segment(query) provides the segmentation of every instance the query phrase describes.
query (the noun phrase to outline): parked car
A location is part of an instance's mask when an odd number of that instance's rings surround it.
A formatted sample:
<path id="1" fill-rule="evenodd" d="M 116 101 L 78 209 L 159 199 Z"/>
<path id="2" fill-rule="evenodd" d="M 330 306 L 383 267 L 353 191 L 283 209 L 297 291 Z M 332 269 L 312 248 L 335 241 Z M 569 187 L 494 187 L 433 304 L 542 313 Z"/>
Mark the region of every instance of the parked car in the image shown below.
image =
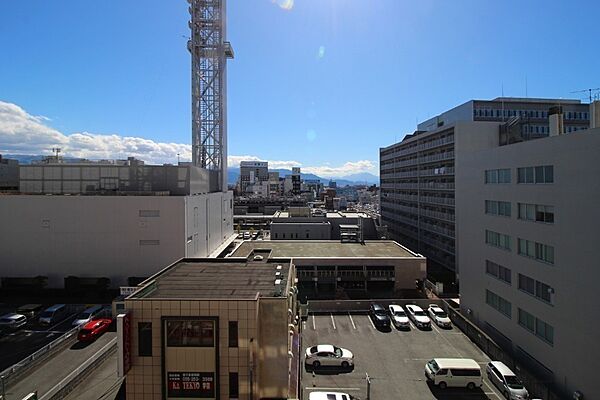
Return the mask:
<path id="1" fill-rule="evenodd" d="M 339 366 L 345 368 L 347 368 L 354 365 L 354 357 L 351 351 L 328 344 L 322 344 L 307 348 L 305 354 L 305 363 L 314 367 L 315 368 L 322 366 Z"/>
<path id="2" fill-rule="evenodd" d="M 23 315 L 24 315 L 28 318 L 32 318 L 38 313 L 42 310 L 43 307 L 42 304 L 27 304 L 17 308 L 16 313 Z"/>
<path id="3" fill-rule="evenodd" d="M 112 322 L 112 319 L 106 318 L 101 319 L 93 320 L 85 324 L 79 331 L 78 336 L 78 340 L 82 342 L 90 342 L 95 340 L 105 332 L 108 330 Z"/>
<path id="4" fill-rule="evenodd" d="M 425 368 L 425 374 L 428 380 L 441 389 L 448 387 L 465 387 L 472 390 L 483 385 L 483 381 L 481 373 L 481 368 L 475 360 L 470 359 L 456 358 L 452 359 L 448 358 L 435 358 L 426 363 Z"/>
<path id="5" fill-rule="evenodd" d="M 416 305 L 406 305 L 405 307 L 407 311 L 409 317 L 418 328 L 426 329 L 431 327 L 431 323 L 430 319 L 420 307 Z"/>
<path id="6" fill-rule="evenodd" d="M 39 317 L 39 323 L 42 324 L 49 325 L 53 323 L 59 322 L 65 318 L 67 313 L 67 309 L 65 304 L 57 304 L 48 308 L 41 313 Z"/>
<path id="7" fill-rule="evenodd" d="M 76 316 L 74 322 L 73 320 L 72 326 L 80 326 L 86 323 L 95 319 L 104 318 L 110 316 L 110 310 L 101 305 L 97 305 L 88 308 Z"/>
<path id="8" fill-rule="evenodd" d="M 23 326 L 27 323 L 27 319 L 24 315 L 15 313 L 9 313 L 0 317 L 0 329 L 7 329 L 14 330 L 19 328 Z"/>
<path id="9" fill-rule="evenodd" d="M 487 364 L 486 370 L 488 378 L 503 394 L 508 400 L 520 400 L 529 399 L 529 393 L 521 381 L 505 364 L 499 361 L 492 361 Z"/>
<path id="10" fill-rule="evenodd" d="M 428 308 L 428 312 L 430 319 L 434 321 L 437 325 L 443 328 L 448 328 L 452 326 L 451 321 L 446 312 L 436 304 L 430 304 Z"/>
<path id="11" fill-rule="evenodd" d="M 404 310 L 400 305 L 391 304 L 388 308 L 390 317 L 393 324 L 399 329 L 410 329 L 409 319 Z"/>
<path id="12" fill-rule="evenodd" d="M 380 304 L 374 303 L 370 305 L 369 314 L 373 322 L 376 327 L 385 328 L 390 327 L 390 319 L 384 308 Z"/>
<path id="13" fill-rule="evenodd" d="M 351 400 L 354 398 L 348 394 L 340 392 L 318 392 L 314 391 L 316 392 L 311 392 L 309 395 L 309 400 Z"/>
<path id="14" fill-rule="evenodd" d="M 251 237 L 250 232 L 244 232 L 243 237 L 244 240 L 249 240 Z"/>

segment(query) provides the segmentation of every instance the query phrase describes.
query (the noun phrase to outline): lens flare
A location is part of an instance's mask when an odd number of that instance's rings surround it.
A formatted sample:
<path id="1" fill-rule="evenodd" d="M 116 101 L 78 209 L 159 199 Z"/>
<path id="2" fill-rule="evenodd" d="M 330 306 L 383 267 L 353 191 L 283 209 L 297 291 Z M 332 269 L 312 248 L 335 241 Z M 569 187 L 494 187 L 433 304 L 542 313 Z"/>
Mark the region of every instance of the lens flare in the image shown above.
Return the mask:
<path id="1" fill-rule="evenodd" d="M 321 59 L 324 57 L 325 53 L 325 46 L 320 46 L 318 52 L 318 58 Z"/>
<path id="2" fill-rule="evenodd" d="M 281 8 L 288 11 L 292 9 L 294 5 L 294 0 L 271 0 L 272 3 L 276 4 Z"/>
<path id="3" fill-rule="evenodd" d="M 315 131 L 313 129 L 309 129 L 306 134 L 307 140 L 311 142 L 312 142 L 316 139 L 317 135 Z"/>

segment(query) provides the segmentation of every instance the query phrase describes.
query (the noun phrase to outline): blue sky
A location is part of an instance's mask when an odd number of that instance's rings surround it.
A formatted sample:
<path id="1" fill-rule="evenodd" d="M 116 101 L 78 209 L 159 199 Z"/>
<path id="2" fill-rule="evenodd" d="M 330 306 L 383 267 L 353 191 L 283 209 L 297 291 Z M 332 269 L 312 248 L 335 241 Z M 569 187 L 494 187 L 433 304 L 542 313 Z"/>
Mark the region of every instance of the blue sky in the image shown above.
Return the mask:
<path id="1" fill-rule="evenodd" d="M 336 176 L 362 171 L 377 172 L 378 149 L 413 131 L 417 122 L 473 98 L 492 98 L 501 95 L 502 85 L 506 96 L 525 96 L 525 82 L 530 97 L 580 97 L 570 91 L 600 87 L 598 46 L 595 32 L 600 3 L 595 1 L 516 1 L 294 0 L 228 0 L 228 34 L 237 58 L 229 63 L 229 154 L 271 160 L 275 166 L 301 165 L 313 172 Z M 47 152 L 55 142 L 75 155 L 103 157 L 120 156 L 125 152 L 148 155 L 150 161 L 173 161 L 177 152 L 186 153 L 190 139 L 190 56 L 186 49 L 188 12 L 185 0 L 144 0 L 88 1 L 76 0 L 0 1 L 0 152 Z"/>

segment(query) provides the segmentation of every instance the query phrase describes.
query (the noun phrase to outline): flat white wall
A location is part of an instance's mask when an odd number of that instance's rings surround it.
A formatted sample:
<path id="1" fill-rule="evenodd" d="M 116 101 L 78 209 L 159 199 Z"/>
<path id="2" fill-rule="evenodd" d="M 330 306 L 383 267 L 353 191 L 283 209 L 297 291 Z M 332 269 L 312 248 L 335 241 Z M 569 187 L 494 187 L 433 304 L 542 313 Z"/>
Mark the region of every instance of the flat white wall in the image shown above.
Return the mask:
<path id="1" fill-rule="evenodd" d="M 600 398 L 600 389 L 595 385 L 596 373 L 584 361 L 600 358 L 600 344 L 597 339 L 600 325 L 596 317 L 599 313 L 598 303 L 594 298 L 600 278 L 598 263 L 600 256 L 598 223 L 600 219 L 600 165 L 597 160 L 600 153 L 600 129 L 541 139 L 469 153 L 456 160 L 456 198 L 458 263 L 460 274 L 461 309 L 471 309 L 474 320 L 483 325 L 487 322 L 547 367 L 553 371 L 556 382 L 571 391 L 581 390 L 586 398 Z M 517 251 L 518 237 L 554 246 L 555 264 L 551 265 L 521 256 Z M 554 344 L 548 344 L 518 324 L 518 307 L 554 326 Z M 554 184 L 517 184 L 517 167 L 554 165 Z M 549 285 L 555 289 L 554 304 L 550 305 L 518 289 L 518 272 Z M 554 206 L 554 224 L 518 220 L 518 202 Z M 513 315 L 510 319 L 485 303 L 486 288 L 511 302 Z M 485 229 L 511 235 L 512 251 L 502 250 L 485 244 Z M 512 284 L 509 285 L 485 273 L 485 259 L 512 269 Z M 511 168 L 511 184 L 484 184 L 484 170 Z M 511 217 L 485 215 L 485 200 L 498 200 L 511 202 Z"/>
<path id="2" fill-rule="evenodd" d="M 232 214 L 229 199 L 232 194 L 219 192 L 205 195 L 187 196 L 0 196 L 0 277 L 19 277 L 48 276 L 48 287 L 63 287 L 65 277 L 71 275 L 81 277 L 109 277 L 113 287 L 127 284 L 127 277 L 145 277 L 154 273 L 180 258 L 188 256 L 205 257 L 222 243 L 225 238 L 232 234 Z M 154 211 L 148 214 L 160 216 L 140 216 L 140 211 Z M 199 208 L 194 216 L 194 206 Z M 193 240 L 188 244 L 190 235 Z"/>

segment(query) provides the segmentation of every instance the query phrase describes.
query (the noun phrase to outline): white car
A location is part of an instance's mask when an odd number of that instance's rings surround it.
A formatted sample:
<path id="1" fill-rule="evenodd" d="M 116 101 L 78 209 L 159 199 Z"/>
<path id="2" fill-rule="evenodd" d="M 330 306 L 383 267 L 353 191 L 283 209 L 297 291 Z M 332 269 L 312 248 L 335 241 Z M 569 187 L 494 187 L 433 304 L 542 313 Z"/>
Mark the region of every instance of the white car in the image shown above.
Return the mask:
<path id="1" fill-rule="evenodd" d="M 0 329 L 17 329 L 23 326 L 27 323 L 27 318 L 23 315 L 14 313 L 10 313 L 0 317 Z"/>
<path id="2" fill-rule="evenodd" d="M 431 319 L 439 326 L 443 328 L 449 328 L 452 326 L 451 321 L 446 312 L 436 304 L 430 304 L 428 308 L 428 313 Z"/>
<path id="3" fill-rule="evenodd" d="M 314 367 L 315 368 L 322 366 L 340 366 L 344 368 L 347 368 L 353 365 L 353 355 L 351 351 L 328 344 L 321 344 L 323 345 L 318 345 L 307 348 L 305 354 L 305 363 Z"/>
<path id="4" fill-rule="evenodd" d="M 349 394 L 338 392 L 312 392 L 309 396 L 309 400 L 349 400 L 354 399 Z"/>
<path id="5" fill-rule="evenodd" d="M 387 307 L 393 324 L 399 329 L 410 329 L 409 319 L 404 310 L 400 305 L 391 304 Z"/>
<path id="6" fill-rule="evenodd" d="M 529 395 L 527 390 L 523 384 L 519 379 L 504 363 L 497 361 L 488 362 L 486 369 L 488 378 L 496 387 L 502 391 L 504 396 L 509 400 L 522 400 L 529 399 Z"/>
<path id="7" fill-rule="evenodd" d="M 407 311 L 409 317 L 418 328 L 427 329 L 431 327 L 431 323 L 430 319 L 420 307 L 416 305 L 406 305 L 405 307 Z"/>

